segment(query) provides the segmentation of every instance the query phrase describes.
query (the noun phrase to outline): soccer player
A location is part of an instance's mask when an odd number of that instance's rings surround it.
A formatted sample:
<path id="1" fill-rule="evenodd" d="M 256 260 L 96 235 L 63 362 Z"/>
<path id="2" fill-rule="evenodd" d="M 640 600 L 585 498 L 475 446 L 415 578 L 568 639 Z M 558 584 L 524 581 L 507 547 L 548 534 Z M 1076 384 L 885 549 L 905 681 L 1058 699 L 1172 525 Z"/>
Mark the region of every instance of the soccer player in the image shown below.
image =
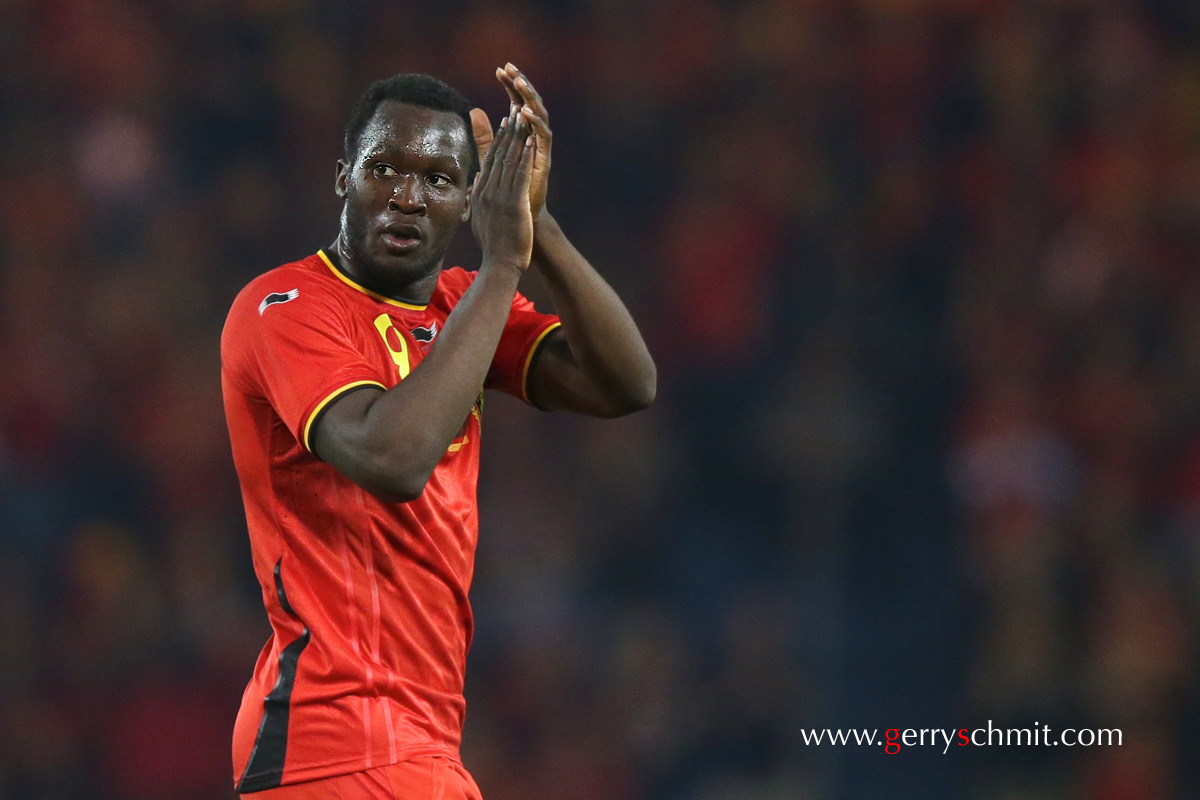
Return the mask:
<path id="1" fill-rule="evenodd" d="M 233 749 L 236 791 L 265 800 L 479 798 L 479 789 L 460 763 L 464 670 L 473 624 L 468 595 L 477 538 L 477 485 L 483 388 L 499 389 L 538 407 L 612 418 L 648 406 L 655 396 L 656 370 L 638 329 L 618 297 L 567 239 L 545 206 L 552 141 L 545 105 L 529 80 L 511 64 L 496 72 L 512 103 L 498 130 L 457 91 L 428 75 L 402 74 L 370 85 L 348 120 L 334 187 L 343 203 L 339 233 L 330 248 L 261 275 L 241 291 L 231 308 L 222 337 L 222 388 L 234 459 L 243 494 L 253 558 L 272 632 L 257 662 L 235 724 Z M 456 227 L 468 220 L 483 255 L 477 273 L 442 266 Z M 558 315 L 542 314 L 515 289 L 531 263 L 545 279 Z"/>

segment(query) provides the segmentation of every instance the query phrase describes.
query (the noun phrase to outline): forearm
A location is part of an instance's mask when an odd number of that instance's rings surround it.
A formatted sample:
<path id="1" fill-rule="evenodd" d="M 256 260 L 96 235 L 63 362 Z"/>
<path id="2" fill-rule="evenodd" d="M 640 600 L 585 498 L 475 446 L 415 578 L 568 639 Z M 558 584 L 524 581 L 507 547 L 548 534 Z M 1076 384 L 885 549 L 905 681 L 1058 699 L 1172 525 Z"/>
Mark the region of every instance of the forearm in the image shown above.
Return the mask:
<path id="1" fill-rule="evenodd" d="M 656 389 L 656 370 L 653 360 L 633 319 L 616 293 L 571 243 L 548 212 L 543 212 L 535 228 L 532 265 L 540 271 L 550 293 L 574 362 L 608 406 L 609 416 L 647 407 L 653 400 Z"/>
<path id="2" fill-rule="evenodd" d="M 319 456 L 339 467 L 348 477 L 377 494 L 402 501 L 419 496 L 429 478 L 466 419 L 481 390 L 506 321 L 521 272 L 517 267 L 500 265 L 493 268 L 485 265 L 446 321 L 428 355 L 395 387 L 362 400 L 361 416 L 354 425 L 328 426 L 324 423 L 317 429 L 316 449 Z"/>

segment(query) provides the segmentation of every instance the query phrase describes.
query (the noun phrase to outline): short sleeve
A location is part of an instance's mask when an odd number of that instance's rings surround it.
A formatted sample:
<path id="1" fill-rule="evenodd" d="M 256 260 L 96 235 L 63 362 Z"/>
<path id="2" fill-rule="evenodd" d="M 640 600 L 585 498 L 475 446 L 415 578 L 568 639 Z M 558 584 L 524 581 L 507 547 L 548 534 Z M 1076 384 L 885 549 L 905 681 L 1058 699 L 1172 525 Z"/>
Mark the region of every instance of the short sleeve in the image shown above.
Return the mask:
<path id="1" fill-rule="evenodd" d="M 299 443 L 311 451 L 309 436 L 313 424 L 329 403 L 346 392 L 372 385 L 387 389 L 379 369 L 373 366 L 355 342 L 346 308 L 315 282 L 291 283 L 275 281 L 278 285 L 250 285 L 231 312 L 224 336 L 223 356 L 253 389 L 268 401 Z"/>
<path id="2" fill-rule="evenodd" d="M 485 388 L 497 389 L 529 403 L 527 384 L 529 372 L 549 334 L 562 324 L 556 315 L 540 313 L 536 311 L 533 303 L 522 295 L 517 293 L 485 382 Z"/>

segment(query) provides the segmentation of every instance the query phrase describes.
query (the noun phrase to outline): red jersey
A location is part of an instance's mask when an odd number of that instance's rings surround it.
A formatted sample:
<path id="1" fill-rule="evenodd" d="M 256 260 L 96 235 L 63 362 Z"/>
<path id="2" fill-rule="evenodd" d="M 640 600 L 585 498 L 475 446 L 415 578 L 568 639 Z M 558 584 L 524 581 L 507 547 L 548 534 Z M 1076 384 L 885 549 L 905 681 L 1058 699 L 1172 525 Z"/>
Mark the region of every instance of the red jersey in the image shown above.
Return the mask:
<path id="1" fill-rule="evenodd" d="M 482 395 L 431 476 L 421 497 L 408 503 L 385 503 L 310 453 L 310 435 L 315 421 L 335 398 L 365 386 L 391 388 L 418 366 L 475 274 L 456 268 L 443 270 L 428 306 L 409 305 L 371 292 L 342 274 L 322 252 L 263 274 L 242 290 L 233 304 L 222 335 L 222 389 L 234 460 L 241 485 L 254 563 L 273 633 L 258 658 L 234 727 L 233 756 L 236 788 L 245 792 L 368 769 L 419 756 L 440 755 L 457 759 L 465 710 L 463 694 L 465 663 L 474 623 L 468 597 L 477 538 L 476 484 L 478 475 Z M 559 321 L 517 295 L 484 385 L 528 400 L 524 382 L 539 345 Z"/>

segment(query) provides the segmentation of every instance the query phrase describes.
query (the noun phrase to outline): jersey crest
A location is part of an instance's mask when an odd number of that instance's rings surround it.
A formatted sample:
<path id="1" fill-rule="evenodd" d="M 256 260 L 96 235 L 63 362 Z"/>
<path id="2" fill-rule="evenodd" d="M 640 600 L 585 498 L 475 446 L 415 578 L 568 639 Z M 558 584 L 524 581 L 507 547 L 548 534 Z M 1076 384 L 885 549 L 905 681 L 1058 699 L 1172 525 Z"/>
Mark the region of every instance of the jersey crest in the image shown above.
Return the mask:
<path id="1" fill-rule="evenodd" d="M 427 327 L 415 327 L 410 330 L 415 340 L 422 343 L 431 343 L 438 333 L 438 326 L 435 320 Z"/>

